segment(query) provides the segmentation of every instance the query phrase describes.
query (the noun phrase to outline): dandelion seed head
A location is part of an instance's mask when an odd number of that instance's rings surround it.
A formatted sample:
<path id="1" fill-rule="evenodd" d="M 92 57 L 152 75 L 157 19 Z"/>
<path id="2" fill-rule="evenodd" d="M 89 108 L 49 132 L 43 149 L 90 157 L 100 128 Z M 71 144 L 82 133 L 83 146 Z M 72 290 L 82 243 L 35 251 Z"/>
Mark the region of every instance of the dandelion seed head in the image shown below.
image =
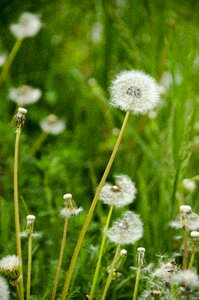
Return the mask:
<path id="1" fill-rule="evenodd" d="M 105 184 L 101 191 L 99 198 L 104 204 L 113 205 L 117 207 L 122 207 L 131 203 L 132 203 L 135 198 L 136 193 L 137 191 L 135 187 L 135 185 L 128 176 L 124 175 L 118 175 L 120 176 L 115 176 L 115 180 L 116 184 L 114 185 L 109 184 L 111 183 L 105 183 Z"/>
<path id="2" fill-rule="evenodd" d="M 20 275 L 21 261 L 18 256 L 14 255 L 8 255 L 10 256 L 3 257 L 0 261 L 0 272 L 6 276 L 11 280 L 18 280 L 20 277 Z"/>
<path id="3" fill-rule="evenodd" d="M 42 94 L 41 90 L 27 85 L 23 85 L 23 86 L 16 88 L 10 88 L 9 93 L 9 98 L 16 103 L 18 104 L 16 105 L 29 105 L 34 103 L 38 101 L 40 98 Z"/>
<path id="4" fill-rule="evenodd" d="M 171 282 L 172 279 L 175 273 L 177 272 L 178 268 L 176 263 L 174 259 L 172 259 L 165 263 L 161 263 L 160 268 L 156 269 L 153 274 L 154 277 L 158 277 L 161 278 L 167 282 Z"/>
<path id="5" fill-rule="evenodd" d="M 28 215 L 27 218 L 27 224 L 33 224 L 36 218 L 34 215 Z"/>
<path id="6" fill-rule="evenodd" d="M 40 122 L 40 126 L 43 131 L 48 134 L 57 135 L 59 135 L 61 133 L 65 130 L 65 121 L 61 120 L 59 120 L 53 113 L 46 118 Z"/>
<path id="7" fill-rule="evenodd" d="M 199 239 L 199 232 L 197 231 L 192 231 L 190 235 L 191 235 L 191 238 L 198 239 Z"/>
<path id="8" fill-rule="evenodd" d="M 117 244 L 132 244 L 141 238 L 143 234 L 143 225 L 141 221 L 139 216 L 133 212 L 127 211 L 124 215 L 122 219 L 119 220 L 114 222 L 112 227 L 108 230 L 107 235 L 111 241 L 116 243 Z"/>
<path id="9" fill-rule="evenodd" d="M 181 205 L 180 208 L 180 213 L 185 214 L 183 213 L 187 214 L 191 213 L 192 210 L 190 206 L 188 205 Z"/>
<path id="10" fill-rule="evenodd" d="M 3 277 L 0 276 L 0 299 L 3 300 L 9 300 L 10 290 L 9 292 L 9 287 L 6 281 Z"/>
<path id="11" fill-rule="evenodd" d="M 184 189 L 189 192 L 193 192 L 196 188 L 196 184 L 195 181 L 194 181 L 190 179 L 185 178 L 184 180 L 183 178 L 182 184 Z"/>
<path id="12" fill-rule="evenodd" d="M 74 201 L 72 197 L 72 196 L 73 195 L 68 193 L 63 196 L 64 201 L 65 199 L 64 205 L 65 203 L 65 208 L 60 211 L 60 215 L 65 218 L 70 218 L 72 216 L 76 216 L 80 214 L 83 210 L 83 208 L 81 207 L 77 207 L 75 202 Z"/>
<path id="13" fill-rule="evenodd" d="M 181 205 L 180 207 L 180 211 L 177 217 L 174 221 L 170 222 L 170 226 L 177 229 L 183 228 L 186 226 L 188 230 L 195 230 L 199 228 L 199 215 L 193 212 L 191 207 L 188 205 Z"/>
<path id="14" fill-rule="evenodd" d="M 126 111 L 130 111 L 135 114 L 144 114 L 153 109 L 158 105 L 159 101 L 159 91 L 158 86 L 155 80 L 150 76 L 141 71 L 131 70 L 133 71 L 124 71 L 118 74 L 115 79 L 112 83 L 110 91 L 111 91 L 111 104 L 116 107 L 120 108 L 122 110 Z"/>
<path id="15" fill-rule="evenodd" d="M 199 287 L 199 278 L 197 273 L 193 270 L 179 270 L 175 275 L 173 279 L 173 282 L 177 285 L 185 288 L 190 290 L 196 287 Z"/>
<path id="16" fill-rule="evenodd" d="M 19 21 L 18 23 L 10 25 L 10 30 L 13 35 L 18 39 L 23 39 L 28 37 L 32 37 L 34 36 L 38 33 L 42 26 L 42 24 L 39 17 L 37 15 L 27 12 L 25 12 L 20 16 Z"/>

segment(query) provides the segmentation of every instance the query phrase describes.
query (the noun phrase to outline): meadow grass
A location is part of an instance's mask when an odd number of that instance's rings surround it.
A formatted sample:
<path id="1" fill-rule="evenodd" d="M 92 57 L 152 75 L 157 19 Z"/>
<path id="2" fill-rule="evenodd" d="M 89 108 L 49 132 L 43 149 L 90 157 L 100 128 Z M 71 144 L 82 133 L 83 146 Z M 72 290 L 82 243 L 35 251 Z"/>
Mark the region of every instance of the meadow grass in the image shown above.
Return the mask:
<path id="1" fill-rule="evenodd" d="M 25 39 L 18 50 L 6 76 L 6 81 L 1 83 L 0 158 L 0 259 L 7 255 L 16 254 L 13 197 L 13 184 L 15 125 L 13 117 L 16 113 L 16 104 L 9 99 L 9 88 L 29 84 L 42 90 L 42 97 L 38 102 L 26 107 L 28 111 L 20 139 L 18 184 L 19 190 L 19 208 L 21 231 L 26 229 L 26 216 L 33 213 L 36 217 L 33 231 L 42 233 L 40 238 L 32 240 L 31 299 L 50 299 L 58 262 L 63 231 L 64 221 L 60 216 L 60 210 L 63 206 L 63 194 L 72 193 L 77 206 L 83 207 L 85 211 L 70 220 L 67 231 L 67 245 L 64 253 L 57 292 L 57 300 L 61 297 L 67 269 L 80 232 L 88 213 L 91 202 L 118 137 L 118 129 L 122 124 L 125 113 L 109 105 L 110 92 L 109 87 L 111 81 L 117 73 L 123 70 L 139 69 L 155 77 L 164 90 L 161 95 L 161 104 L 153 115 L 148 114 L 141 116 L 130 116 L 123 139 L 108 177 L 108 182 L 113 182 L 114 175 L 127 174 L 135 183 L 137 190 L 136 200 L 128 208 L 140 215 L 144 225 L 144 234 L 142 239 L 133 245 L 127 245 L 127 256 L 117 271 L 122 275 L 111 282 L 106 299 L 132 299 L 136 278 L 137 248 L 141 246 L 145 248 L 145 266 L 151 263 L 159 265 L 159 255 L 166 255 L 165 261 L 174 256 L 177 264 L 182 266 L 182 256 L 183 232 L 170 227 L 169 223 L 177 217 L 180 205 L 190 205 L 195 213 L 199 213 L 198 196 L 198 168 L 199 130 L 197 124 L 199 120 L 198 83 L 199 62 L 198 23 L 198 4 L 192 1 L 184 3 L 163 1 L 157 4 L 152 1 L 95 1 L 91 3 L 75 1 L 64 2 L 58 1 L 20 4 L 16 0 L 9 4 L 2 4 L 0 15 L 1 31 L 0 52 L 10 54 L 16 41 L 9 31 L 9 25 L 17 20 L 25 10 L 41 14 L 43 26 L 37 36 Z M 84 299 L 90 292 L 105 224 L 109 208 L 99 201 L 96 208 L 87 232 L 71 279 L 68 299 Z M 115 251 L 115 245 L 108 240 L 105 242 L 95 297 L 100 300 L 108 276 L 107 268 L 112 262 Z M 66 121 L 66 128 L 64 132 L 55 136 L 47 134 L 41 143 L 37 143 L 42 134 L 39 123 L 51 113 Z M 23 259 L 24 287 L 27 281 L 28 240 L 21 237 Z M 190 193 L 182 183 L 184 178 L 195 178 L 196 188 Z M 142 277 L 141 271 L 138 293 L 138 298 L 148 287 L 148 279 Z M 121 217 L 125 210 L 121 208 L 113 211 L 111 221 Z M 193 267 L 199 272 L 198 254 L 194 253 Z M 15 287 L 10 286 L 12 299 L 17 299 Z M 190 249 L 187 254 L 189 267 L 191 256 Z"/>

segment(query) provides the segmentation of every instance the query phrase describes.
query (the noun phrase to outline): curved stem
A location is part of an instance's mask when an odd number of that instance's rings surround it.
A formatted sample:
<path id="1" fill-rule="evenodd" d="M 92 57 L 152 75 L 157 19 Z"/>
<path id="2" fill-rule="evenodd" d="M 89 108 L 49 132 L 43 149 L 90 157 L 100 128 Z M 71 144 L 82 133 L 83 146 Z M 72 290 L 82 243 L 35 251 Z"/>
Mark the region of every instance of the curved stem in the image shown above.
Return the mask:
<path id="1" fill-rule="evenodd" d="M 30 293 L 31 281 L 31 277 L 32 261 L 32 237 L 30 233 L 30 236 L 28 238 L 28 264 L 27 279 L 27 289 L 26 300 L 29 300 L 30 298 Z"/>
<path id="2" fill-rule="evenodd" d="M 36 141 L 31 150 L 31 154 L 34 155 L 35 155 L 35 154 L 40 148 L 46 139 L 48 135 L 46 134 L 48 133 L 46 133 L 42 131 L 42 132 L 39 137 Z"/>
<path id="3" fill-rule="evenodd" d="M 20 236 L 20 226 L 19 213 L 18 194 L 18 166 L 19 146 L 19 141 L 21 132 L 21 128 L 17 128 L 16 131 L 15 149 L 14 164 L 14 207 L 15 221 L 16 241 L 17 254 L 21 261 L 20 274 L 21 274 L 20 287 L 20 292 L 21 298 L 19 299 L 23 300 L 24 298 L 23 278 L 22 261 L 21 241 Z"/>
<path id="4" fill-rule="evenodd" d="M 57 267 L 57 271 L 56 272 L 54 284 L 51 300 L 54 300 L 56 296 L 56 294 L 59 278 L 61 267 L 62 264 L 64 251 L 66 242 L 66 238 L 68 223 L 68 218 L 65 218 L 65 220 L 63 234 L 61 246 L 59 259 Z"/>
<path id="5" fill-rule="evenodd" d="M 18 51 L 21 45 L 22 41 L 23 40 L 17 39 L 9 55 L 7 60 L 2 69 L 2 71 L 0 75 L 0 87 L 3 84 L 6 79 L 11 66 Z"/>
<path id="6" fill-rule="evenodd" d="M 120 245 L 117 246 L 117 247 L 113 261 L 111 265 L 111 267 L 106 283 L 101 300 L 105 300 L 106 296 L 108 290 L 112 280 L 112 276 L 114 271 L 114 268 L 118 259 L 119 254 L 120 250 Z"/>
<path id="7" fill-rule="evenodd" d="M 191 270 L 192 269 L 195 257 L 195 255 L 196 251 L 192 251 L 191 257 L 189 265 L 189 269 Z"/>
<path id="8" fill-rule="evenodd" d="M 106 223 L 103 234 L 102 239 L 101 245 L 98 257 L 98 259 L 92 284 L 91 288 L 90 297 L 89 295 L 89 300 L 92 300 L 93 298 L 96 285 L 98 277 L 100 267 L 103 253 L 106 239 L 106 235 L 109 225 L 113 209 L 113 205 L 111 205 L 109 211 Z"/>
<path id="9" fill-rule="evenodd" d="M 71 260 L 68 271 L 67 271 L 64 285 L 62 293 L 61 300 L 65 300 L 66 296 L 67 296 L 69 287 L 73 272 L 78 256 L 80 250 L 86 233 L 92 217 L 95 208 L 97 204 L 98 198 L 103 187 L 110 170 L 117 152 L 123 136 L 125 129 L 130 113 L 131 112 L 126 112 L 126 113 L 121 130 L 114 148 L 109 161 L 103 175 L 96 192 L 91 205 L 85 221 L 81 231 L 75 248 Z"/>

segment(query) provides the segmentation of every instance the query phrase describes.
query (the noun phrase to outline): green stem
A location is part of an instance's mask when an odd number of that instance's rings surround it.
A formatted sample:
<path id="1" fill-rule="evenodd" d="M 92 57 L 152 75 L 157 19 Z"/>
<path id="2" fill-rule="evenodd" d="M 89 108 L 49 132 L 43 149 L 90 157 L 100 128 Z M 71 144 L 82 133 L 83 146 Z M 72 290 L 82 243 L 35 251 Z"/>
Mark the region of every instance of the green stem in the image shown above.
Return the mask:
<path id="1" fill-rule="evenodd" d="M 32 260 L 32 235 L 30 234 L 28 238 L 28 264 L 27 279 L 27 289 L 26 300 L 29 300 L 30 299 L 30 295 L 31 281 L 31 276 Z"/>
<path id="2" fill-rule="evenodd" d="M 184 234 L 183 247 L 184 245 L 183 250 L 183 270 L 186 270 L 187 269 L 187 265 L 188 249 L 188 230 L 186 224 L 184 227 Z"/>
<path id="3" fill-rule="evenodd" d="M 197 252 L 193 251 L 192 252 L 191 257 L 189 265 L 189 269 L 191 270 L 192 269 L 195 257 L 195 253 Z"/>
<path id="4" fill-rule="evenodd" d="M 7 59 L 7 60 L 2 69 L 2 71 L 0 75 L 0 87 L 3 84 L 6 79 L 11 66 L 18 51 L 21 45 L 22 41 L 23 40 L 17 39 Z"/>
<path id="5" fill-rule="evenodd" d="M 17 254 L 21 261 L 20 274 L 21 274 L 20 287 L 20 299 L 23 300 L 24 298 L 23 278 L 22 261 L 21 241 L 20 236 L 20 226 L 19 213 L 18 194 L 18 166 L 19 146 L 19 141 L 21 132 L 21 128 L 17 128 L 16 131 L 15 149 L 14 164 L 14 207 L 15 221 L 16 241 Z"/>
<path id="6" fill-rule="evenodd" d="M 57 271 L 56 272 L 54 284 L 51 300 L 54 300 L 56 296 L 56 294 L 59 278 L 61 267 L 62 264 L 64 251 L 66 242 L 66 238 L 68 223 L 68 218 L 65 218 L 65 220 L 63 234 L 61 246 L 59 259 L 57 267 Z"/>
<path id="7" fill-rule="evenodd" d="M 61 300 L 65 300 L 68 293 L 68 291 L 73 272 L 78 256 L 80 250 L 86 233 L 92 217 L 95 208 L 97 204 L 98 198 L 103 187 L 110 170 L 117 152 L 123 136 L 124 134 L 125 129 L 130 113 L 131 112 L 126 112 L 126 113 L 122 126 L 121 130 L 114 148 L 109 161 L 103 175 L 98 187 L 95 195 L 91 205 L 85 221 L 81 231 L 75 248 L 71 260 L 68 271 L 67 271 L 64 285 L 62 293 Z"/>
<path id="8" fill-rule="evenodd" d="M 137 295 L 139 284 L 141 269 L 141 267 L 138 267 L 136 276 L 136 280 L 133 294 L 133 300 L 136 300 L 137 299 Z"/>
<path id="9" fill-rule="evenodd" d="M 117 246 L 117 247 L 113 261 L 111 265 L 111 267 L 106 283 L 101 299 L 101 300 L 105 300 L 106 296 L 108 290 L 112 280 L 112 276 L 114 271 L 114 268 L 118 259 L 118 258 L 120 251 L 120 245 Z"/>
<path id="10" fill-rule="evenodd" d="M 92 300 L 93 298 L 96 285 L 98 277 L 100 267 L 103 253 L 105 245 L 106 238 L 106 234 L 108 229 L 111 217 L 113 209 L 113 205 L 111 205 L 109 211 L 108 216 L 106 222 L 106 223 L 103 234 L 102 239 L 101 245 L 98 257 L 98 259 L 97 263 L 93 280 L 91 288 L 90 297 L 89 295 L 89 300 Z"/>
<path id="11" fill-rule="evenodd" d="M 46 134 L 48 133 L 42 132 L 38 139 L 36 141 L 31 150 L 31 154 L 34 155 L 35 155 L 35 153 L 39 150 L 46 139 L 48 135 Z"/>

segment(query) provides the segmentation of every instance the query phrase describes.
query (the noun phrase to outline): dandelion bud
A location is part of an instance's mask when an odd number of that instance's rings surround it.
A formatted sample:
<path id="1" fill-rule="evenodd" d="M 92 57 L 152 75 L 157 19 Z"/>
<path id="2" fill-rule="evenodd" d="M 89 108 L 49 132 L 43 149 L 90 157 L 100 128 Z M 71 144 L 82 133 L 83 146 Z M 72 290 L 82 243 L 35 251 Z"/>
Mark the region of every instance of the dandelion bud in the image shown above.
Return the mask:
<path id="1" fill-rule="evenodd" d="M 199 239 L 199 232 L 197 231 L 192 231 L 191 234 L 191 238 L 195 239 Z"/>
<path id="2" fill-rule="evenodd" d="M 188 205 L 181 205 L 180 208 L 180 213 L 184 214 L 188 214 L 191 213 L 191 209 L 192 210 L 190 206 Z"/>
<path id="3" fill-rule="evenodd" d="M 144 263 L 145 249 L 144 247 L 139 247 L 137 250 L 137 254 L 138 266 L 141 267 L 142 267 Z"/>
<path id="4" fill-rule="evenodd" d="M 63 197 L 64 201 L 65 199 L 64 205 L 65 203 L 65 208 L 61 210 L 60 215 L 65 218 L 70 218 L 72 216 L 79 215 L 83 210 L 83 208 L 81 207 L 77 208 L 76 204 L 73 199 L 72 196 L 72 194 L 65 194 Z"/>
<path id="5" fill-rule="evenodd" d="M 127 250 L 126 249 L 122 249 L 120 252 L 120 254 L 123 258 L 124 257 L 127 255 Z"/>
<path id="6" fill-rule="evenodd" d="M 33 232 L 33 225 L 36 217 L 33 215 L 28 215 L 27 218 L 27 222 L 26 229 L 27 237 L 31 237 L 31 236 Z"/>
<path id="7" fill-rule="evenodd" d="M 27 224 L 33 224 L 35 220 L 36 217 L 33 215 L 28 215 L 27 218 Z"/>
<path id="8" fill-rule="evenodd" d="M 160 299 L 161 292 L 158 290 L 152 290 L 151 292 L 151 296 L 155 299 Z"/>
<path id="9" fill-rule="evenodd" d="M 22 107 L 18 108 L 18 111 L 16 117 L 16 124 L 17 128 L 20 128 L 24 125 L 25 121 L 25 116 L 27 112 L 28 111 L 24 108 L 20 108 Z"/>
<path id="10" fill-rule="evenodd" d="M 111 104 L 116 107 L 120 108 L 122 110 L 126 111 L 130 111 L 135 114 L 144 114 L 153 109 L 158 105 L 159 101 L 159 89 L 157 84 L 155 80 L 151 77 L 143 72 L 139 71 L 131 70 L 133 71 L 124 71 L 118 74 L 115 79 L 112 83 L 111 90 Z"/>
<path id="11" fill-rule="evenodd" d="M 0 260 L 0 272 L 8 278 L 10 278 L 9 279 L 14 286 L 16 282 L 17 284 L 20 279 L 20 276 L 21 262 L 18 256 L 14 255 L 10 255 L 5 257 Z"/>
<path id="12" fill-rule="evenodd" d="M 186 226 L 188 230 L 192 230 L 192 231 L 197 229 L 198 227 L 199 229 L 199 215 L 195 214 L 197 213 L 192 212 L 192 210 L 191 206 L 187 205 L 181 205 L 180 207 L 180 211 L 176 219 L 170 223 L 170 226 L 178 229 L 179 228 L 183 228 Z"/>
<path id="13" fill-rule="evenodd" d="M 0 276 L 0 299 L 3 300 L 9 300 L 9 297 L 10 293 L 8 285 L 4 278 Z"/>

